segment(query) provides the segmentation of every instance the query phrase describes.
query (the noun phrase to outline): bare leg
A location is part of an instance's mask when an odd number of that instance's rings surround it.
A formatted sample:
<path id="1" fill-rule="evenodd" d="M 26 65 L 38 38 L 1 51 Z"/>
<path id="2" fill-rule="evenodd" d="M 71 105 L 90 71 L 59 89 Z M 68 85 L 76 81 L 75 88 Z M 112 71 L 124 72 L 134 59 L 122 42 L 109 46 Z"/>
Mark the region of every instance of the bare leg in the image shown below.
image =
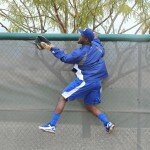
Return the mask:
<path id="1" fill-rule="evenodd" d="M 55 127 L 60 118 L 60 114 L 63 112 L 66 102 L 67 102 L 65 98 L 61 96 L 55 108 L 55 110 L 51 118 L 50 122 L 47 123 L 47 124 L 40 126 L 39 125 L 39 129 L 41 129 L 45 131 L 52 132 L 50 133 L 55 133 Z"/>
<path id="2" fill-rule="evenodd" d="M 100 108 L 99 110 L 96 106 L 92 105 L 85 105 L 85 108 L 89 111 L 96 116 L 97 116 L 101 113 Z"/>
<path id="3" fill-rule="evenodd" d="M 114 130 L 115 125 L 110 122 L 107 117 L 104 113 L 100 111 L 101 110 L 96 107 L 97 106 L 91 105 L 85 105 L 85 108 L 93 114 L 98 117 L 99 120 L 104 124 L 105 128 L 108 133 L 112 132 L 113 128 Z"/>
<path id="4" fill-rule="evenodd" d="M 55 108 L 55 113 L 60 114 L 63 112 L 65 105 L 67 101 L 64 97 L 61 96 Z"/>
<path id="5" fill-rule="evenodd" d="M 104 126 L 108 125 L 106 124 L 110 122 L 107 117 L 105 113 L 101 112 L 100 109 L 99 109 L 94 105 L 87 105 L 84 107 L 94 115 L 97 117 L 98 117 L 98 118 L 104 125 Z"/>

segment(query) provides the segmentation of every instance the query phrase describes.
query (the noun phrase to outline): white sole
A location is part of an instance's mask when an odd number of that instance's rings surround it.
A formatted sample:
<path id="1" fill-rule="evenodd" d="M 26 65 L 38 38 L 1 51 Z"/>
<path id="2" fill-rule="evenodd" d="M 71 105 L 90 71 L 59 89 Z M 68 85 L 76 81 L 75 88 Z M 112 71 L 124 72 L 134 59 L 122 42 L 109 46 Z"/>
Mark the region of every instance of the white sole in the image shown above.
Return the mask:
<path id="1" fill-rule="evenodd" d="M 38 128 L 43 131 L 48 132 L 55 134 L 55 131 L 48 129 L 44 129 L 40 127 Z"/>
<path id="2" fill-rule="evenodd" d="M 110 128 L 108 133 L 112 133 L 115 127 L 115 125 L 112 125 Z"/>

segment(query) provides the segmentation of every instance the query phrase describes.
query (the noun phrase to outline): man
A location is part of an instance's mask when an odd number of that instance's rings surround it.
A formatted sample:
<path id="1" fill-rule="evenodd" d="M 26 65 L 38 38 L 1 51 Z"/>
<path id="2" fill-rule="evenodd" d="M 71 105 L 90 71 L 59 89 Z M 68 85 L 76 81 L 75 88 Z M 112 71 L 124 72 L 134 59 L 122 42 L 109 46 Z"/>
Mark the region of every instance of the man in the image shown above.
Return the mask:
<path id="1" fill-rule="evenodd" d="M 108 76 L 108 75 L 104 60 L 102 58 L 104 55 L 104 49 L 99 39 L 94 39 L 94 34 L 92 30 L 88 28 L 85 30 L 79 30 L 81 36 L 78 41 L 78 44 L 82 44 L 83 45 L 79 48 L 75 49 L 72 53 L 68 54 L 66 54 L 58 48 L 54 47 L 53 45 L 49 45 L 43 42 L 41 42 L 42 47 L 46 49 L 51 51 L 54 56 L 59 59 L 63 62 L 71 64 L 74 64 L 73 72 L 75 72 L 76 76 L 76 78 L 69 84 L 65 87 L 57 104 L 53 115 L 50 121 L 47 123 L 41 126 L 39 126 L 39 129 L 53 133 L 55 133 L 56 125 L 64 109 L 66 102 L 72 101 L 78 98 L 79 98 L 83 99 L 84 103 L 86 109 L 95 115 L 103 124 L 107 132 L 109 133 L 113 130 L 114 126 L 114 124 L 109 121 L 106 115 L 97 108 L 96 105 L 100 103 L 101 99 L 101 79 L 102 79 Z"/>

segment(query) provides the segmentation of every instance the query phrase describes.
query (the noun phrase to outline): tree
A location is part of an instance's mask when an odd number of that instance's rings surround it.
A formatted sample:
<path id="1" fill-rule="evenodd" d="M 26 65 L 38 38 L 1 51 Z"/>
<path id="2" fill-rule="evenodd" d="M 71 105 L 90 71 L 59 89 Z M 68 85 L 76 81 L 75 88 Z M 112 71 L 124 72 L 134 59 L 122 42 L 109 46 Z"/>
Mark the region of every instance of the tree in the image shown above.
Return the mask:
<path id="1" fill-rule="evenodd" d="M 149 10 L 150 4 L 149 0 L 136 0 L 132 1 L 124 0 L 117 1 L 119 0 L 10 0 L 6 0 L 2 2 L 9 6 L 7 7 L 0 7 L 0 16 L 9 22 L 8 28 L 3 22 L 0 22 L 1 26 L 9 32 L 34 32 L 32 33 L 38 32 L 43 33 L 50 32 L 54 30 L 60 31 L 62 33 L 75 33 L 78 28 L 86 28 L 87 26 L 98 32 L 101 31 L 106 34 L 111 33 L 123 34 L 136 28 L 135 34 L 140 33 L 145 34 L 150 32 L 149 26 L 150 22 Z M 132 19 L 134 21 L 128 29 L 126 25 Z"/>

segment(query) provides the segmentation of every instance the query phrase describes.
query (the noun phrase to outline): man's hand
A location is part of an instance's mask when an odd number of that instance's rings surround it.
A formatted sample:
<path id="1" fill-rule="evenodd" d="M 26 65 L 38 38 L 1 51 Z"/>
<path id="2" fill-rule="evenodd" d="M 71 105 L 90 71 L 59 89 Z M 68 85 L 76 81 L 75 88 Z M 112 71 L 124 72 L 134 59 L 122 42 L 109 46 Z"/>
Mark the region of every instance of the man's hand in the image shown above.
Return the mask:
<path id="1" fill-rule="evenodd" d="M 44 42 L 42 42 L 40 43 L 42 48 L 47 50 L 51 50 L 51 48 L 55 47 L 51 44 L 48 44 Z"/>
<path id="2" fill-rule="evenodd" d="M 42 50 L 46 49 L 47 50 L 51 50 L 52 47 L 54 47 L 48 39 L 42 36 L 38 36 L 35 40 L 35 44 L 39 50 Z"/>

